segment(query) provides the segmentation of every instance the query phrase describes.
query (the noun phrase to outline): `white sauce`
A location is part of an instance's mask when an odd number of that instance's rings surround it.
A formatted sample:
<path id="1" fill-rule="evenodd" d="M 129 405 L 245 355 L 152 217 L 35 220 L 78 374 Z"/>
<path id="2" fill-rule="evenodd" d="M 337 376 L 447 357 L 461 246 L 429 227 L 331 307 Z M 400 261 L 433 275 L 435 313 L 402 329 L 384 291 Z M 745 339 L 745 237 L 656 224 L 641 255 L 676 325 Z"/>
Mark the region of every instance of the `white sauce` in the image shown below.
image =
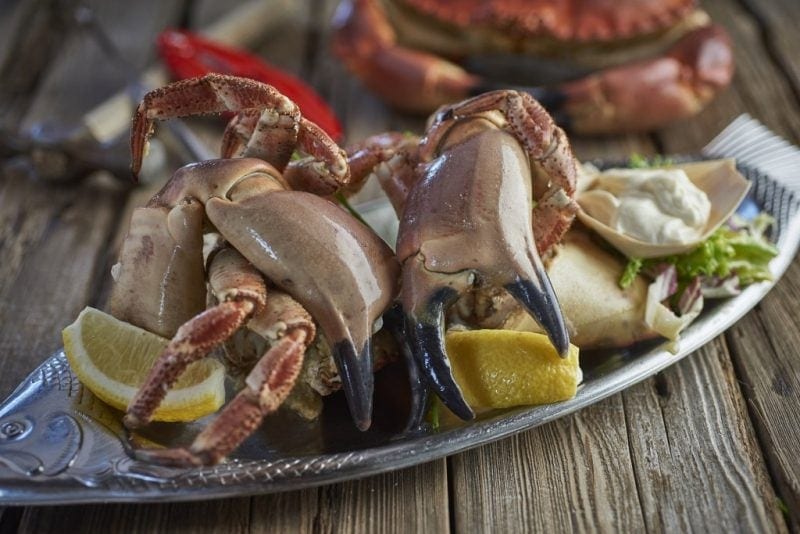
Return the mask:
<path id="1" fill-rule="evenodd" d="M 701 236 L 709 220 L 711 205 L 707 195 L 693 184 L 682 169 L 611 169 L 598 174 L 590 190 L 583 193 L 580 198 L 580 204 L 589 215 L 617 231 L 644 242 L 656 244 L 682 244 L 694 241 Z"/>

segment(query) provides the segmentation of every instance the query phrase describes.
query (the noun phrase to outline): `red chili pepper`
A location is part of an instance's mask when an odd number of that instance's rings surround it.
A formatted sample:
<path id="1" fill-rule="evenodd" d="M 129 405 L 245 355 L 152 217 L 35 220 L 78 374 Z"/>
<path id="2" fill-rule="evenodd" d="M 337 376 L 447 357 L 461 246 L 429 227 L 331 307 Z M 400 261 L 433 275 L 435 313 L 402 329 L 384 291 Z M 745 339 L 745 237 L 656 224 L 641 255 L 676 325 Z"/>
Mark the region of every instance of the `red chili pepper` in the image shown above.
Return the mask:
<path id="1" fill-rule="evenodd" d="M 297 103 L 304 117 L 318 125 L 337 141 L 341 139 L 342 131 L 341 125 L 330 108 L 312 88 L 299 79 L 268 64 L 261 58 L 242 50 L 222 45 L 187 31 L 175 30 L 166 30 L 160 34 L 157 41 L 160 54 L 174 76 L 181 79 L 202 76 L 211 72 L 246 77 L 271 85 Z"/>

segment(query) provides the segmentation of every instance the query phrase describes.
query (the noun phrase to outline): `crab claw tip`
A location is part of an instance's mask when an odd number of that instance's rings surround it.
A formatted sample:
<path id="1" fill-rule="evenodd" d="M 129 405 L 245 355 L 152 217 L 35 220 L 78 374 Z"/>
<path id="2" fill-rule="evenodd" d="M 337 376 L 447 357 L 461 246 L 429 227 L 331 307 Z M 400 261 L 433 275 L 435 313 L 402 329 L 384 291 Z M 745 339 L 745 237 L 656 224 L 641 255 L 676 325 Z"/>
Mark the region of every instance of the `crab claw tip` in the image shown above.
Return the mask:
<path id="1" fill-rule="evenodd" d="M 336 343 L 333 349 L 333 357 L 339 371 L 352 419 L 359 430 L 366 431 L 371 425 L 373 386 L 373 374 L 370 342 L 367 342 L 359 354 L 353 343 L 348 340 L 343 340 Z"/>
<path id="2" fill-rule="evenodd" d="M 566 357 L 569 347 L 569 337 L 559 305 L 552 287 L 547 276 L 543 275 L 540 279 L 540 288 L 531 280 L 520 278 L 505 286 L 506 290 L 527 309 L 546 332 L 550 340 L 561 357 Z"/>
<path id="3" fill-rule="evenodd" d="M 453 376 L 451 368 L 444 349 L 444 341 L 441 328 L 437 325 L 418 324 L 409 328 L 412 346 L 416 355 L 425 371 L 426 377 L 432 387 L 438 394 L 444 404 L 456 415 L 464 420 L 474 419 L 474 413 L 463 397 L 461 390 Z"/>
<path id="4" fill-rule="evenodd" d="M 444 311 L 446 303 L 454 301 L 458 294 L 451 288 L 442 288 L 430 297 L 424 306 L 425 312 L 423 317 L 416 317 L 411 314 L 406 314 L 406 331 L 411 351 L 414 355 L 422 369 L 428 383 L 437 393 L 446 406 L 455 414 L 462 419 L 467 420 L 474 418 L 474 413 L 465 400 L 460 388 L 455 380 L 446 353 L 443 328 L 444 320 Z"/>

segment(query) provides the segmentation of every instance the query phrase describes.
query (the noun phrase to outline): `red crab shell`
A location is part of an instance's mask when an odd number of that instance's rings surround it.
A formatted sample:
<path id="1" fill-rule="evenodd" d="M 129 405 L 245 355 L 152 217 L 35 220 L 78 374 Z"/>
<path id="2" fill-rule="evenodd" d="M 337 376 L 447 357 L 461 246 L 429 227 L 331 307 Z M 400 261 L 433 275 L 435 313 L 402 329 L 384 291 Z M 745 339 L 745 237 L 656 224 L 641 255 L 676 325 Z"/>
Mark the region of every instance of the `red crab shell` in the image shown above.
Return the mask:
<path id="1" fill-rule="evenodd" d="M 455 0 L 391 0 L 396 3 L 404 5 L 421 15 L 462 28 L 484 27 L 511 33 L 518 37 L 549 37 L 559 41 L 583 42 L 588 41 L 602 42 L 633 38 L 654 33 L 675 25 L 695 9 L 696 0 Z"/>
<path id="2" fill-rule="evenodd" d="M 334 18 L 334 51 L 368 87 L 398 108 L 414 112 L 430 112 L 442 105 L 509 84 L 525 88 L 547 104 L 563 124 L 574 131 L 590 134 L 646 131 L 696 114 L 730 83 L 734 67 L 729 35 L 691 0 L 342 0 Z"/>

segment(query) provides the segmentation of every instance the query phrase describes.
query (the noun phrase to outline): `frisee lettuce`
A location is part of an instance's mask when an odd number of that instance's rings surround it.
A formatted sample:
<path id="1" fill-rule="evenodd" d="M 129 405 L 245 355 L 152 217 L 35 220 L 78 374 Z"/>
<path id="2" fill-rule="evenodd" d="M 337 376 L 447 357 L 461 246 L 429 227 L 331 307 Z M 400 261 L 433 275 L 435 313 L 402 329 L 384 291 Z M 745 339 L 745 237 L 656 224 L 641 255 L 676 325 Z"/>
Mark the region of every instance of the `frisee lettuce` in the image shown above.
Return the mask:
<path id="1" fill-rule="evenodd" d="M 658 266 L 666 263 L 675 266 L 679 284 L 684 287 L 694 281 L 697 277 L 725 279 L 733 275 L 737 276 L 741 287 L 757 282 L 773 279 L 768 266 L 770 260 L 777 255 L 778 250 L 764 235 L 767 228 L 772 224 L 773 220 L 769 215 L 762 213 L 751 221 L 743 221 L 735 218 L 728 224 L 722 226 L 697 248 L 685 254 L 649 259 L 632 258 L 628 261 L 618 284 L 624 289 L 631 285 L 637 274 L 652 271 Z"/>
<path id="2" fill-rule="evenodd" d="M 626 289 L 632 284 L 636 277 L 642 269 L 643 261 L 641 258 L 633 258 L 628 261 L 619 282 L 619 284 L 622 289 Z"/>
<path id="3" fill-rule="evenodd" d="M 675 161 L 671 158 L 660 155 L 656 155 L 650 158 L 647 157 L 638 153 L 632 153 L 628 162 L 628 167 L 636 169 L 644 169 L 666 167 L 674 165 Z"/>

